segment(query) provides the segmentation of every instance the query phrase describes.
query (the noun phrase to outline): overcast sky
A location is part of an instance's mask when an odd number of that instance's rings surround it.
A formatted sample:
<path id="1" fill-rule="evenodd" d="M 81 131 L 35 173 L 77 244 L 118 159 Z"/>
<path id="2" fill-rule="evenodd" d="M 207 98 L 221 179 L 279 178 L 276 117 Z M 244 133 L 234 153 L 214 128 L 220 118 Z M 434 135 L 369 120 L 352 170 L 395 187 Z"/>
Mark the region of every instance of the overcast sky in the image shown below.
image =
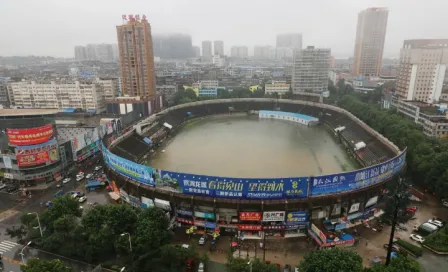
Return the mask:
<path id="1" fill-rule="evenodd" d="M 145 14 L 152 26 L 153 33 L 186 33 L 192 36 L 194 45 L 200 45 L 202 40 L 223 40 L 227 53 L 232 45 L 248 45 L 251 49 L 255 45 L 275 45 L 276 34 L 281 33 L 299 32 L 303 34 L 303 45 L 330 48 L 335 58 L 347 58 L 353 55 L 355 32 L 358 12 L 369 7 L 388 7 L 389 14 L 384 57 L 397 57 L 404 39 L 431 38 L 448 38 L 448 0 L 285 0 L 118 0 L 0 0 L 0 56 L 23 55 L 46 55 L 58 57 L 74 57 L 74 45 L 82 45 L 90 43 L 116 43 L 116 26 L 122 23 L 122 14 Z"/>

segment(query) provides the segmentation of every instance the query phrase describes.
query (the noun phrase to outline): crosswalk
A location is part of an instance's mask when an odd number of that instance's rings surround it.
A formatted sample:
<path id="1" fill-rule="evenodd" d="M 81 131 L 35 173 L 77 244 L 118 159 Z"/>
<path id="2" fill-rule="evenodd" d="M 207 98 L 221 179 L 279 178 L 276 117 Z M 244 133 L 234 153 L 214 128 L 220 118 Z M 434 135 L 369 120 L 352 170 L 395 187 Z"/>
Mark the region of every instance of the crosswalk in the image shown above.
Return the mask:
<path id="1" fill-rule="evenodd" d="M 5 240 L 0 242 L 0 253 L 3 254 L 6 252 L 13 250 L 14 248 L 18 248 L 22 246 L 21 245 L 17 243 Z"/>

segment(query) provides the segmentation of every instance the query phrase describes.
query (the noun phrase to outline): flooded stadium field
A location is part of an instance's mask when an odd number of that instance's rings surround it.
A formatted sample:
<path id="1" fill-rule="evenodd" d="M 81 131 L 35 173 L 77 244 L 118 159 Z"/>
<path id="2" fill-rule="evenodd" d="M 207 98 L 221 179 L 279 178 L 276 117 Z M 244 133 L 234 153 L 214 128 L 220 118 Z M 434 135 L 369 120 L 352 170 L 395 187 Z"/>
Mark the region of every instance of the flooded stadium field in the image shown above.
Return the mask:
<path id="1" fill-rule="evenodd" d="M 212 116 L 202 119 L 192 120 L 179 130 L 175 137 L 168 139 L 165 146 L 161 147 L 149 163 L 153 167 L 172 171 L 217 176 L 258 178 L 302 176 L 334 173 L 353 170 L 355 166 L 347 157 L 344 151 L 323 126 L 309 127 L 286 121 L 260 119 L 256 116 L 247 116 Z"/>

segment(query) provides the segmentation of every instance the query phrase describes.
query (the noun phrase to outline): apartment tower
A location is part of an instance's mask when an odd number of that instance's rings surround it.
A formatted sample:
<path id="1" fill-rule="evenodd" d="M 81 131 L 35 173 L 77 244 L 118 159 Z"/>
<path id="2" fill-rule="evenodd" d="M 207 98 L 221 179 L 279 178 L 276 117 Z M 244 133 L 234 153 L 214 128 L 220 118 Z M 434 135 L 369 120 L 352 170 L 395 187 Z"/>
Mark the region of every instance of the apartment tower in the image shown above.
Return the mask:
<path id="1" fill-rule="evenodd" d="M 310 93 L 320 93 L 328 89 L 328 78 L 331 50 L 329 49 L 324 49 L 314 48 L 313 46 L 309 46 L 305 49 L 299 50 L 295 50 L 293 64 L 292 87 L 293 93 L 301 93 L 305 92 Z"/>
<path id="2" fill-rule="evenodd" d="M 388 9 L 384 8 L 369 8 L 358 13 L 358 19 L 356 36 L 353 67 L 352 66 L 354 76 L 363 77 L 378 76 L 381 69 L 384 45 L 388 16 Z"/>
<path id="3" fill-rule="evenodd" d="M 117 26 L 117 32 L 122 88 L 123 93 L 128 96 L 147 98 L 156 96 L 156 84 L 151 28 L 144 14 L 141 19 L 138 15 L 133 16 L 129 15 L 122 18 L 127 21 L 123 25 Z"/>
<path id="4" fill-rule="evenodd" d="M 443 85 L 447 74 L 446 70 L 448 62 L 448 39 L 425 39 L 421 40 L 405 40 L 402 48 L 400 52 L 400 60 L 398 73 L 396 83 L 396 92 L 399 99 L 408 100 L 416 100 L 428 103 L 434 103 L 438 101 L 442 92 Z"/>
<path id="5" fill-rule="evenodd" d="M 203 41 L 202 44 L 202 56 L 205 57 L 212 57 L 212 42 L 210 41 Z"/>
<path id="6" fill-rule="evenodd" d="M 214 41 L 214 55 L 224 56 L 224 42 L 222 41 Z"/>

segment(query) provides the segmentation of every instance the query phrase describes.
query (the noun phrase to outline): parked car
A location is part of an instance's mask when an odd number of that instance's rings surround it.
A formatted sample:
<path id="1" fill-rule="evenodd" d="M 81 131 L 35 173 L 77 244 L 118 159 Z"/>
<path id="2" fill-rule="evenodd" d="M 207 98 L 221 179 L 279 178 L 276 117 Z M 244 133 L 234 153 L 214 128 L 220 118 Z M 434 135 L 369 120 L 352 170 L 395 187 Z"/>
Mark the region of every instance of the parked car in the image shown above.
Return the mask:
<path id="1" fill-rule="evenodd" d="M 12 193 L 18 190 L 16 187 L 7 187 L 6 190 L 7 193 Z"/>
<path id="2" fill-rule="evenodd" d="M 85 196 L 81 196 L 83 197 L 80 197 L 78 201 L 80 202 L 78 203 L 82 203 L 86 201 L 87 199 L 87 197 Z"/>
<path id="3" fill-rule="evenodd" d="M 440 221 L 432 219 L 428 220 L 427 222 L 436 226 L 440 228 L 444 227 L 443 226 L 443 223 Z"/>
<path id="4" fill-rule="evenodd" d="M 84 179 L 86 177 L 82 176 L 80 176 L 76 178 L 77 183 L 78 182 Z"/>
<path id="5" fill-rule="evenodd" d="M 411 234 L 410 236 L 410 240 L 411 239 L 420 243 L 423 243 L 424 242 L 424 238 L 422 236 L 414 234 Z"/>
<path id="6" fill-rule="evenodd" d="M 103 166 L 99 165 L 95 167 L 94 170 L 97 171 L 101 169 L 102 167 Z"/>
<path id="7" fill-rule="evenodd" d="M 57 189 L 58 188 L 60 188 L 64 185 L 61 183 L 60 183 L 56 184 Z"/>
<path id="8" fill-rule="evenodd" d="M 93 175 L 94 174 L 90 173 L 86 175 L 86 178 L 89 179 L 93 177 Z"/>
<path id="9" fill-rule="evenodd" d="M 204 245 L 205 243 L 205 236 L 202 236 L 199 240 L 199 245 Z"/>
<path id="10" fill-rule="evenodd" d="M 71 178 L 66 178 L 61 182 L 64 184 L 66 184 L 71 181 Z"/>
<path id="11" fill-rule="evenodd" d="M 4 184 L 0 184 L 0 190 L 4 190 L 2 189 L 6 188 L 6 185 Z"/>

